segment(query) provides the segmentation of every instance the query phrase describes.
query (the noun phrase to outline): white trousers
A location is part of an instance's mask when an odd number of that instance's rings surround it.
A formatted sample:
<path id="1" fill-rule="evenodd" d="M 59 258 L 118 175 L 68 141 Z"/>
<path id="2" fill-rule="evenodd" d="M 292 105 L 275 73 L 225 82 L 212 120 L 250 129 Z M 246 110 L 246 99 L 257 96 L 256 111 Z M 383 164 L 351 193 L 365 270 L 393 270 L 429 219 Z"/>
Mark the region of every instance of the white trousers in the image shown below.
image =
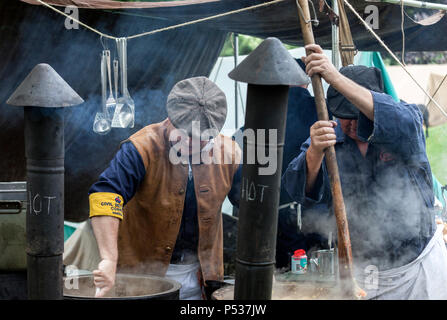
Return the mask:
<path id="1" fill-rule="evenodd" d="M 200 284 L 198 278 L 197 274 L 200 267 L 199 261 L 198 263 L 182 265 L 180 264 L 170 264 L 167 271 L 166 276 L 168 278 L 179 282 L 182 286 L 180 290 L 180 300 L 202 300 L 202 293 Z"/>

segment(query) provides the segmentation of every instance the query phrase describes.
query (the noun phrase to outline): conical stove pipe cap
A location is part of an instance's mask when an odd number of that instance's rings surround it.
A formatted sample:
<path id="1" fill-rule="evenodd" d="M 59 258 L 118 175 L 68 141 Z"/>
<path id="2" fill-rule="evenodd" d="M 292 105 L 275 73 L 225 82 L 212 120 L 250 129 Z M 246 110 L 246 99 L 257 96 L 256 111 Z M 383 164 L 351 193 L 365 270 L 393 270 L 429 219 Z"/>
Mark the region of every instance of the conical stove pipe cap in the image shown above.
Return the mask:
<path id="1" fill-rule="evenodd" d="M 49 64 L 38 64 L 18 87 L 8 100 L 7 104 L 15 106 L 27 106 L 51 108 L 56 108 L 74 106 L 85 102 Z"/>
<path id="2" fill-rule="evenodd" d="M 304 85 L 310 83 L 310 79 L 283 45 L 279 39 L 272 37 L 266 39 L 253 51 L 234 69 L 227 75 L 234 80 L 251 84 L 264 85 Z"/>

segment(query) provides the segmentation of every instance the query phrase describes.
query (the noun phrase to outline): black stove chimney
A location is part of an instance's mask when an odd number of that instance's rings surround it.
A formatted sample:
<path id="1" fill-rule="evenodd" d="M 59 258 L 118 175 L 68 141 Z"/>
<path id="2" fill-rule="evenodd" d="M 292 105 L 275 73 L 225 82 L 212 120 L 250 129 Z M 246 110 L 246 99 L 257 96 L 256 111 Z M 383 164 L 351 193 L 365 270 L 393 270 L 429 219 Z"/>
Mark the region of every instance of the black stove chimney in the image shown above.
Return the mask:
<path id="1" fill-rule="evenodd" d="M 85 102 L 48 64 L 39 64 L 30 73 L 8 100 L 7 104 L 15 106 L 24 106 L 25 151 L 27 164 L 27 188 L 29 200 L 26 221 L 27 247 L 27 267 L 28 299 L 62 299 L 63 294 L 62 279 L 62 256 L 64 247 L 64 108 Z"/>
<path id="2" fill-rule="evenodd" d="M 302 85 L 307 84 L 311 81 L 278 39 L 274 38 L 267 38 L 228 75 L 231 79 L 248 83 L 247 102 L 244 131 L 251 130 L 255 136 L 245 135 L 247 139 L 243 145 L 244 159 L 242 173 L 242 186 L 239 212 L 235 287 L 234 300 L 240 300 L 256 299 L 267 300 L 271 299 L 273 275 L 275 264 L 276 238 L 283 149 L 287 111 L 289 85 Z M 266 155 L 273 151 L 276 155 L 276 171 L 267 173 L 266 163 L 262 164 L 259 158 L 260 153 Z M 257 134 L 258 130 L 263 130 L 267 140 L 261 140 Z M 270 140 L 269 130 L 276 130 L 276 139 Z M 247 163 L 249 154 L 256 159 L 253 164 Z"/>

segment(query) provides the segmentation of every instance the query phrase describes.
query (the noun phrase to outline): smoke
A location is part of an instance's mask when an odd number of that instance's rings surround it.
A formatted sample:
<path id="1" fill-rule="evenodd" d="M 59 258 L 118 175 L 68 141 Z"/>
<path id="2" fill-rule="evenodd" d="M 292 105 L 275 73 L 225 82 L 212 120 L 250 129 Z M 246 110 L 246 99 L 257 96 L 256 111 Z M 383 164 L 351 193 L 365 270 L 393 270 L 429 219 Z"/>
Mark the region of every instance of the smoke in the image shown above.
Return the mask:
<path id="1" fill-rule="evenodd" d="M 359 280 L 358 285 L 364 288 L 376 283 L 374 279 L 378 272 L 393 269 L 406 265 L 418 257 L 420 253 L 432 236 L 430 232 L 433 219 L 430 211 L 433 204 L 430 167 L 421 154 L 416 155 L 423 160 L 411 166 L 408 158 L 404 159 L 388 145 L 370 145 L 368 151 L 371 156 L 362 158 L 355 143 L 347 141 L 343 148 L 337 148 L 337 158 L 351 241 L 355 276 Z M 337 234 L 332 212 L 331 223 L 326 215 L 309 212 L 303 218 L 303 231 L 307 233 L 315 231 L 321 234 L 327 234 L 330 230 Z M 400 141 L 400 147 L 407 147 L 409 151 L 415 150 L 416 141 Z M 422 135 L 421 128 L 416 128 L 418 134 Z M 331 194 L 328 187 L 325 195 Z"/>
<path id="2" fill-rule="evenodd" d="M 421 252 L 414 252 L 419 248 L 412 246 L 411 241 L 419 241 L 421 226 L 429 219 L 421 219 L 422 214 L 428 214 L 428 210 L 424 210 L 424 200 L 419 192 L 417 185 L 409 179 L 407 169 L 400 164 L 385 164 L 380 164 L 384 166 L 377 174 L 373 183 L 364 186 L 365 190 L 353 190 L 353 186 L 359 185 L 358 180 L 363 178 L 366 182 L 365 172 L 346 172 L 341 178 L 351 235 L 352 250 L 361 265 L 367 263 L 376 265 L 381 269 L 388 269 L 408 263 Z M 369 262 L 361 261 L 362 257 Z"/>
<path id="3" fill-rule="evenodd" d="M 378 272 L 395 268 L 408 264 L 416 258 L 430 239 L 430 226 L 432 218 L 430 212 L 432 201 L 431 197 L 430 170 L 422 164 L 411 167 L 397 155 L 379 146 L 370 145 L 371 151 L 377 153 L 378 162 L 368 162 L 368 158 L 362 160 L 359 166 L 355 160 L 356 156 L 360 157 L 354 144 L 352 148 L 337 149 L 337 157 L 350 234 L 355 273 L 359 281 L 360 287 L 364 287 L 368 278 L 371 278 L 371 270 Z M 306 232 L 315 231 L 326 234 L 328 230 L 333 230 L 336 236 L 335 224 L 322 215 L 309 214 L 303 218 L 303 228 Z"/>

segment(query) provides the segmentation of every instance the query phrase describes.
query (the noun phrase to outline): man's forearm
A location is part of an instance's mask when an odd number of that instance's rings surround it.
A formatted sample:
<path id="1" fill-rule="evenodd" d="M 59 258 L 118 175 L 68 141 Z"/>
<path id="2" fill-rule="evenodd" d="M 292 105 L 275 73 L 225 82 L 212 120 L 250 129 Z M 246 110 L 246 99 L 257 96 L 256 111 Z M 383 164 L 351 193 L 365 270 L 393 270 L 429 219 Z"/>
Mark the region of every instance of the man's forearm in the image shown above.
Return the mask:
<path id="1" fill-rule="evenodd" d="M 312 191 L 314 187 L 324 156 L 324 154 L 321 154 L 313 151 L 312 147 L 308 147 L 310 148 L 306 151 L 306 182 L 305 189 L 306 195 L 309 195 Z"/>
<path id="2" fill-rule="evenodd" d="M 373 98 L 371 92 L 367 89 L 359 85 L 348 78 L 340 74 L 340 77 L 337 78 L 337 80 L 332 82 L 331 85 L 346 98 L 363 113 L 366 117 L 372 121 L 374 121 L 374 103 Z"/>
<path id="3" fill-rule="evenodd" d="M 95 216 L 91 218 L 92 226 L 97 242 L 101 258 L 113 261 L 118 261 L 118 249 L 117 245 L 119 225 L 120 221 L 118 218 L 107 216 Z"/>

